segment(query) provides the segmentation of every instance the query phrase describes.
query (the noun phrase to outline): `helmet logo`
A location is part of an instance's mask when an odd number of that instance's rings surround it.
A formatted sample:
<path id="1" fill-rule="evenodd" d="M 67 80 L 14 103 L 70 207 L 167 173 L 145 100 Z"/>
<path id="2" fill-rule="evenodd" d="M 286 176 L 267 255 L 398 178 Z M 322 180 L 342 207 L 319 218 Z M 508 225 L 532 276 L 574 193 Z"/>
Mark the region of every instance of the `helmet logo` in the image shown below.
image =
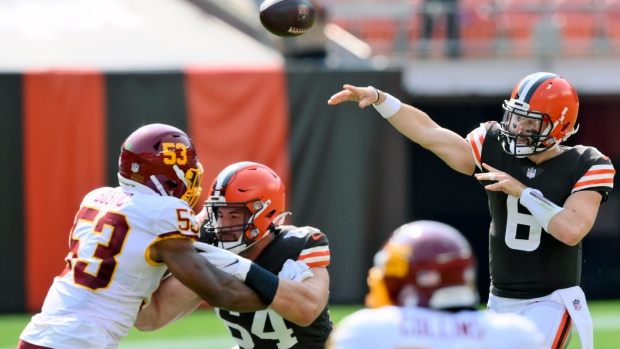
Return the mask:
<path id="1" fill-rule="evenodd" d="M 435 270 L 425 270 L 423 271 L 419 271 L 416 275 L 416 281 L 420 286 L 425 287 L 435 287 L 441 283 L 441 275 L 439 271 Z"/>
<path id="2" fill-rule="evenodd" d="M 132 145 L 131 143 L 127 143 L 125 146 L 126 151 L 127 150 L 130 150 L 132 146 Z"/>
<path id="3" fill-rule="evenodd" d="M 133 162 L 135 163 L 132 163 L 131 167 L 131 171 L 135 173 L 137 173 L 139 171 L 139 167 L 140 167 L 139 163 Z"/>

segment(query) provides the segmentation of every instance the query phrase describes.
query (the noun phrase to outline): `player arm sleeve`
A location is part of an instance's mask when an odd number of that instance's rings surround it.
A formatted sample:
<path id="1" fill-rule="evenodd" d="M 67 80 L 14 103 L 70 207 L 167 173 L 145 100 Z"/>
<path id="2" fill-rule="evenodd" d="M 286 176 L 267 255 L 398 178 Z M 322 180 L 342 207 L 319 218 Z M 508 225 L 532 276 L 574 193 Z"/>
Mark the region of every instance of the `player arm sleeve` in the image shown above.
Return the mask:
<path id="1" fill-rule="evenodd" d="M 546 198 L 543 195 L 539 190 L 527 187 L 529 188 L 524 189 L 520 198 L 520 203 L 529 210 L 532 215 L 548 233 L 549 224 L 553 217 L 563 210 L 565 209 L 557 205 Z"/>

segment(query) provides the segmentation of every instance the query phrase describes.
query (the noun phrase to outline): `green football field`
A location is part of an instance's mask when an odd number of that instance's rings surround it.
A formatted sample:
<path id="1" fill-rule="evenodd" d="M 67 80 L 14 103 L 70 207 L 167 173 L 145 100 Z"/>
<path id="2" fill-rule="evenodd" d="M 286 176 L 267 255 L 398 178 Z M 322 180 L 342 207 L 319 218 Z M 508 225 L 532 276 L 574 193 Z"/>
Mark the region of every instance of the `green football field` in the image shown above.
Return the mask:
<path id="1" fill-rule="evenodd" d="M 230 349 L 234 343 L 223 324 L 210 309 L 200 309 L 189 316 L 158 331 L 152 332 L 140 332 L 134 329 L 130 332 L 129 336 L 123 339 L 119 349 L 167 349 L 171 348 L 188 349 L 198 348 L 221 349 Z M 592 314 L 594 326 L 595 349 L 615 349 L 620 348 L 620 300 L 612 301 L 589 301 L 588 305 Z M 15 349 L 20 333 L 30 319 L 30 315 L 8 315 L 0 317 L 0 349 Z M 332 318 L 336 323 L 348 314 L 360 308 L 360 306 L 331 306 Z M 580 348 L 578 336 L 574 335 L 569 348 L 574 349 Z"/>

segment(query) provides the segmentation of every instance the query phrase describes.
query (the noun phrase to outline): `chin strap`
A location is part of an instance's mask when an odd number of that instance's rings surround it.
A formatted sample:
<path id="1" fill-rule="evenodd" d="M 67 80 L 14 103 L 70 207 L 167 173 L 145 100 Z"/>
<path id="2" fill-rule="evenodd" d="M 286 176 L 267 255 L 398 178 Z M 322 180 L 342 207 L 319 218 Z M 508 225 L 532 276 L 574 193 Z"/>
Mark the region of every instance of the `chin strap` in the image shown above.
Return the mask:
<path id="1" fill-rule="evenodd" d="M 277 216 L 276 216 L 272 222 L 272 224 L 276 227 L 282 224 L 284 224 L 285 217 L 293 214 L 290 212 L 284 212 Z"/>
<path id="2" fill-rule="evenodd" d="M 565 141 L 572 135 L 576 133 L 577 133 L 578 130 L 580 125 L 578 124 L 577 124 L 572 131 L 568 133 L 564 136 L 562 137 L 561 141 Z"/>

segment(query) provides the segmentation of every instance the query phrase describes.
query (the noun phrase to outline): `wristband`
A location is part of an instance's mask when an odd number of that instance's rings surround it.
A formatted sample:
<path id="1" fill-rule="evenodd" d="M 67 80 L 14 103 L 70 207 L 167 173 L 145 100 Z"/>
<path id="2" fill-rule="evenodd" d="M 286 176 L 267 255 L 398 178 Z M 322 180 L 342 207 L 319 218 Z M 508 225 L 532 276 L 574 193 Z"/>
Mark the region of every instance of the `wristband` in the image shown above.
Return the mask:
<path id="1" fill-rule="evenodd" d="M 245 279 L 244 283 L 254 290 L 262 301 L 267 305 L 269 305 L 274 301 L 279 284 L 279 277 L 266 270 L 254 263 L 252 263 Z"/>
<path id="2" fill-rule="evenodd" d="M 373 106 L 384 118 L 388 119 L 399 111 L 401 107 L 401 102 L 396 98 L 385 92 L 386 98 L 384 102 L 377 106 L 377 105 L 373 104 Z"/>
<path id="3" fill-rule="evenodd" d="M 527 187 L 529 188 L 524 189 L 520 198 L 520 203 L 529 210 L 532 215 L 541 225 L 548 233 L 548 226 L 552 218 L 564 209 L 564 208 L 555 204 L 543 196 L 543 195 L 539 190 Z"/>
<path id="4" fill-rule="evenodd" d="M 379 101 L 380 97 L 379 91 L 374 87 L 372 86 L 368 86 L 374 89 L 376 93 L 377 97 L 375 101 L 374 100 L 373 105 Z"/>

